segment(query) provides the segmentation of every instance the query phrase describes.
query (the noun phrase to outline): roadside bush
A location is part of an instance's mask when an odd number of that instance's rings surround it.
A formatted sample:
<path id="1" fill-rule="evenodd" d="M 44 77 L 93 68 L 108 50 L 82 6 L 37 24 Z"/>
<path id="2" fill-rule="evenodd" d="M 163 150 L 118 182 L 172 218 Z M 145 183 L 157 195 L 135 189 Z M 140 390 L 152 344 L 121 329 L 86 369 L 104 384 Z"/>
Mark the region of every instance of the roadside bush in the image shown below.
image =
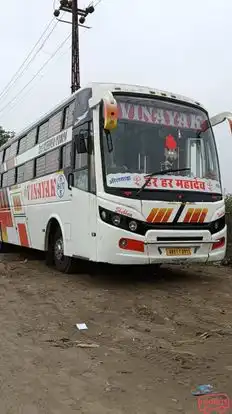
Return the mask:
<path id="1" fill-rule="evenodd" d="M 231 265 L 232 263 L 232 194 L 227 194 L 225 197 L 226 220 L 227 224 L 227 248 L 226 257 L 223 262 L 224 265 Z"/>
<path id="2" fill-rule="evenodd" d="M 226 213 L 228 214 L 232 214 L 232 194 L 227 194 L 225 197 L 225 203 Z"/>

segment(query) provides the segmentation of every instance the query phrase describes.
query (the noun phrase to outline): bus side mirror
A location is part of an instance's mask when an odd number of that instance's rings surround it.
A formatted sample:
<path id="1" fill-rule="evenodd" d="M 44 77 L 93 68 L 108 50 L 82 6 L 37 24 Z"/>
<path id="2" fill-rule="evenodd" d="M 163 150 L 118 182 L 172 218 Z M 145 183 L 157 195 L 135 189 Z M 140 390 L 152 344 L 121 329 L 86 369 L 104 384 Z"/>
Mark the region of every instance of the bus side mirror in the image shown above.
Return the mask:
<path id="1" fill-rule="evenodd" d="M 213 127 L 217 125 L 218 125 L 226 120 L 228 121 L 231 131 L 232 133 L 232 113 L 230 112 L 224 112 L 216 115 L 210 119 L 211 126 Z"/>
<path id="2" fill-rule="evenodd" d="M 109 131 L 111 131 L 117 128 L 118 114 L 118 109 L 117 102 L 114 97 L 112 93 L 108 92 L 103 99 L 103 110 L 104 126 L 104 130 Z"/>

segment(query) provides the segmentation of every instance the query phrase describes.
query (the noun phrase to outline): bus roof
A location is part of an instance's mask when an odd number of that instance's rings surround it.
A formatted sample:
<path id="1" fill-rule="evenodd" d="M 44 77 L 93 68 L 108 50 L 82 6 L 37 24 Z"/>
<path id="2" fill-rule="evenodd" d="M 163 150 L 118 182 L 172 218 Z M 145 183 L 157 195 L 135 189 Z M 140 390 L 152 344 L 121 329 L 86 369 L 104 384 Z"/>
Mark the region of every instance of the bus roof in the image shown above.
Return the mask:
<path id="1" fill-rule="evenodd" d="M 107 83 L 95 83 L 93 82 L 86 87 L 92 87 L 93 93 L 93 95 L 95 91 L 104 90 L 109 90 L 112 92 L 119 92 L 136 93 L 140 94 L 164 97 L 181 101 L 191 104 L 196 106 L 196 105 L 204 109 L 205 109 L 199 102 L 184 96 L 170 92 L 157 89 L 145 86 L 127 84 Z"/>
<path id="2" fill-rule="evenodd" d="M 114 83 L 108 83 L 92 82 L 83 87 L 76 92 L 68 98 L 64 100 L 58 105 L 46 113 L 35 122 L 29 125 L 28 127 L 21 131 L 14 137 L 7 141 L 1 148 L 1 150 L 8 146 L 21 137 L 25 136 L 29 132 L 39 124 L 41 124 L 47 120 L 50 115 L 59 111 L 63 107 L 67 105 L 73 101 L 76 95 L 85 89 L 91 88 L 93 97 L 96 96 L 103 96 L 105 91 L 118 92 L 123 92 L 139 94 L 155 96 L 159 97 L 168 98 L 179 101 L 185 102 L 192 105 L 202 107 L 200 108 L 205 109 L 200 103 L 189 98 L 184 96 L 161 90 L 149 87 L 137 85 L 124 84 Z"/>

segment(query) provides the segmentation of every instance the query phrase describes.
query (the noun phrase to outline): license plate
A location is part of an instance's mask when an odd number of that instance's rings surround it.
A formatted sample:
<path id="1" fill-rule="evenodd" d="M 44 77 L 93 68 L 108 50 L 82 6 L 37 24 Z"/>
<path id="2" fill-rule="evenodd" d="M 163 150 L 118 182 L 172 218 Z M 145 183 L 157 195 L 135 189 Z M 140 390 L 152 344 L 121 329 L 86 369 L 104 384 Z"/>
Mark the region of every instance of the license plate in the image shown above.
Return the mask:
<path id="1" fill-rule="evenodd" d="M 166 251 L 166 255 L 169 256 L 187 256 L 191 255 L 191 249 L 189 248 L 167 248 Z"/>

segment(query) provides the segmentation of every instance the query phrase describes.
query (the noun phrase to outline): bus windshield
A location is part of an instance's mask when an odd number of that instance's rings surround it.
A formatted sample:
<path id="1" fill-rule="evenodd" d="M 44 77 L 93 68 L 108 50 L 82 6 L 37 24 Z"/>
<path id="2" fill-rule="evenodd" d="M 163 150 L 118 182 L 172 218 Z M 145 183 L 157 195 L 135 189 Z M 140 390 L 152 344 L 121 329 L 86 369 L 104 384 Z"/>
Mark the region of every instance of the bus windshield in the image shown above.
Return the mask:
<path id="1" fill-rule="evenodd" d="M 217 152 L 211 127 L 206 130 L 201 126 L 208 121 L 208 116 L 202 109 L 187 105 L 174 103 L 156 99 L 127 97 L 117 96 L 119 119 L 117 128 L 111 132 L 111 136 L 103 131 L 102 135 L 103 167 L 107 187 L 130 188 L 140 188 L 153 172 L 167 170 L 182 170 L 168 174 L 162 174 L 152 177 L 145 188 L 149 190 L 159 189 L 168 190 L 198 191 L 221 194 L 221 188 Z"/>

